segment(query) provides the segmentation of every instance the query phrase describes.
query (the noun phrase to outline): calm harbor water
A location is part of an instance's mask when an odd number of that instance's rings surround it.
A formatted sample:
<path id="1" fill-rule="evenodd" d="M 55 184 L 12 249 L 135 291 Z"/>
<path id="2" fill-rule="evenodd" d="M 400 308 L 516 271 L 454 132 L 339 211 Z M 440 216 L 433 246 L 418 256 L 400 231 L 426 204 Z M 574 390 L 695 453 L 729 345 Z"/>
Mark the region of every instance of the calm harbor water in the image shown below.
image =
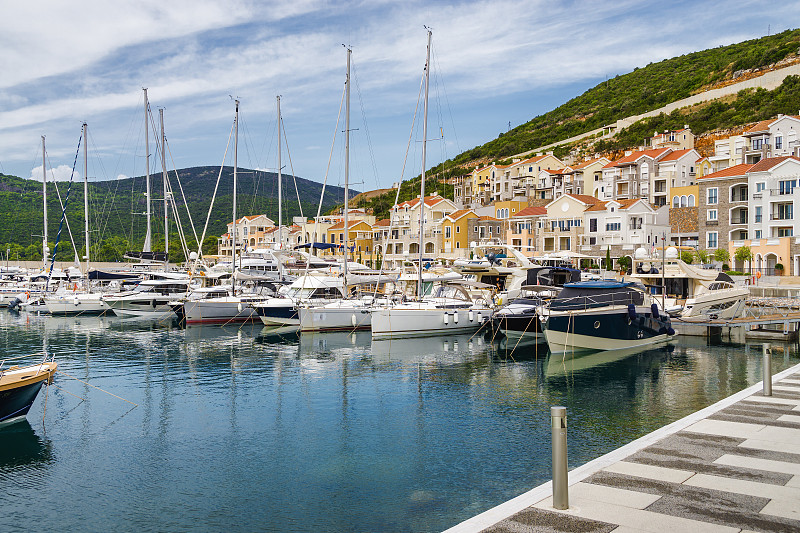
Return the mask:
<path id="1" fill-rule="evenodd" d="M 573 361 L 551 358 L 539 347 L 461 336 L 373 342 L 368 332 L 311 335 L 277 334 L 258 326 L 178 328 L 172 325 L 133 322 L 112 318 L 62 318 L 0 313 L 0 344 L 7 357 L 46 350 L 56 354 L 60 372 L 53 387 L 42 391 L 26 421 L 0 428 L 0 531 L 17 531 L 56 523 L 59 530 L 220 531 L 440 531 L 550 479 L 550 405 L 568 406 L 570 468 L 574 467 L 761 380 L 761 344 L 708 346 L 704 339 L 685 337 L 668 346 L 615 358 L 586 357 Z M 796 345 L 774 344 L 774 372 L 800 362 Z M 137 407 L 69 377 L 73 376 L 135 403 Z"/>

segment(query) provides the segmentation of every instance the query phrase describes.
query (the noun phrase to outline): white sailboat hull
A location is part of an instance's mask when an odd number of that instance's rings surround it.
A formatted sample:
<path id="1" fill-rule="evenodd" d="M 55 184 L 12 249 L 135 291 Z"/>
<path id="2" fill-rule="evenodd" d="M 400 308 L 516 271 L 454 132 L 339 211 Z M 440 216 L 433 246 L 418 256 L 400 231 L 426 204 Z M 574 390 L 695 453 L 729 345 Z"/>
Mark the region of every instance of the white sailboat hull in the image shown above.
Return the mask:
<path id="1" fill-rule="evenodd" d="M 91 314 L 96 315 L 101 314 L 110 313 L 111 309 L 103 299 L 100 294 L 85 293 L 81 294 L 70 294 L 45 297 L 44 300 L 46 308 L 51 315 L 86 315 Z"/>
<path id="2" fill-rule="evenodd" d="M 216 298 L 204 300 L 188 300 L 183 303 L 183 311 L 185 319 L 187 325 L 192 324 L 242 322 L 253 321 L 258 319 L 254 309 L 249 302 L 243 302 L 237 298 Z"/>
<path id="3" fill-rule="evenodd" d="M 338 305 L 336 306 L 304 307 L 298 308 L 300 330 L 304 332 L 367 329 L 371 329 L 371 311 L 368 306 Z"/>
<path id="4" fill-rule="evenodd" d="M 487 321 L 491 318 L 492 310 L 488 308 L 465 308 L 455 309 L 395 306 L 373 310 L 371 326 L 372 334 L 375 339 L 386 338 L 417 337 L 458 333 L 465 333 L 477 330 Z"/>

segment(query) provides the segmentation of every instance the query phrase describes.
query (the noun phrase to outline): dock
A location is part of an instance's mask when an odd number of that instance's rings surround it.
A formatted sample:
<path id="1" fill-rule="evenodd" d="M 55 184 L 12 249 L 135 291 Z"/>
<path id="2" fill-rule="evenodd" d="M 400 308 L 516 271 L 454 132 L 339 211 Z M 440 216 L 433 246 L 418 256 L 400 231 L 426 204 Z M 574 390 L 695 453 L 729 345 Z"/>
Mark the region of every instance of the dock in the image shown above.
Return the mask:
<path id="1" fill-rule="evenodd" d="M 446 533 L 527 533 L 584 532 L 588 533 L 681 532 L 703 532 L 800 531 L 800 364 L 773 376 L 772 396 L 764 396 L 761 382 L 630 443 L 569 472 L 569 508 L 562 510 L 553 509 L 551 481 L 449 529 Z"/>

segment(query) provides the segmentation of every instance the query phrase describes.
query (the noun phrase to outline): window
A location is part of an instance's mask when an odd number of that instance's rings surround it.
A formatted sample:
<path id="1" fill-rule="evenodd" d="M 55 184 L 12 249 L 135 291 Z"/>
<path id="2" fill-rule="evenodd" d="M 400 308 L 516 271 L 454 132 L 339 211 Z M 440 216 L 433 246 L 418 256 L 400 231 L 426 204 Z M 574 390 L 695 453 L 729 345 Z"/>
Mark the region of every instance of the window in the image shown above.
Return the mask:
<path id="1" fill-rule="evenodd" d="M 752 150 L 757 150 L 761 149 L 761 148 L 764 143 L 763 139 L 753 139 L 752 144 Z"/>
<path id="2" fill-rule="evenodd" d="M 708 232 L 707 235 L 707 248 L 717 248 L 718 246 L 718 232 Z"/>
<path id="3" fill-rule="evenodd" d="M 775 148 L 778 149 L 782 149 L 782 136 L 776 136 L 775 139 Z"/>
<path id="4" fill-rule="evenodd" d="M 764 190 L 765 188 L 765 182 L 757 182 L 756 185 L 756 192 L 760 192 Z"/>
<path id="5" fill-rule="evenodd" d="M 762 237 L 762 230 L 755 230 L 755 239 L 761 239 Z"/>
<path id="6" fill-rule="evenodd" d="M 695 199 L 694 195 L 689 195 L 688 198 L 688 206 L 690 207 L 694 207 L 695 205 Z"/>
<path id="7" fill-rule="evenodd" d="M 779 181 L 779 194 L 783 195 L 786 194 L 792 194 L 794 189 L 796 185 L 797 180 L 785 180 L 783 181 Z"/>
<path id="8" fill-rule="evenodd" d="M 762 206 L 755 206 L 755 222 L 758 223 L 762 222 Z"/>
<path id="9" fill-rule="evenodd" d="M 718 203 L 718 188 L 714 187 L 715 188 L 711 188 L 707 189 L 707 204 L 712 205 L 714 205 Z"/>
<path id="10" fill-rule="evenodd" d="M 619 231 L 621 228 L 621 223 L 607 223 L 606 226 L 606 231 Z"/>
<path id="11" fill-rule="evenodd" d="M 707 212 L 707 220 L 710 221 L 717 221 L 718 219 L 718 214 L 717 209 L 709 209 Z"/>
<path id="12" fill-rule="evenodd" d="M 791 220 L 793 217 L 793 204 L 778 204 L 778 210 L 776 218 L 780 220 Z"/>
<path id="13" fill-rule="evenodd" d="M 451 227 L 449 226 L 445 226 L 445 238 L 450 238 L 451 236 Z"/>
<path id="14" fill-rule="evenodd" d="M 680 206 L 680 197 L 676 195 L 676 196 L 673 197 L 673 199 L 672 203 L 674 208 L 676 208 Z"/>
<path id="15" fill-rule="evenodd" d="M 593 218 L 591 219 L 590 220 L 590 227 L 589 231 L 592 232 L 597 232 L 597 219 Z"/>
<path id="16" fill-rule="evenodd" d="M 793 236 L 793 229 L 791 228 L 779 228 L 778 227 L 777 232 L 778 237 L 789 237 Z"/>

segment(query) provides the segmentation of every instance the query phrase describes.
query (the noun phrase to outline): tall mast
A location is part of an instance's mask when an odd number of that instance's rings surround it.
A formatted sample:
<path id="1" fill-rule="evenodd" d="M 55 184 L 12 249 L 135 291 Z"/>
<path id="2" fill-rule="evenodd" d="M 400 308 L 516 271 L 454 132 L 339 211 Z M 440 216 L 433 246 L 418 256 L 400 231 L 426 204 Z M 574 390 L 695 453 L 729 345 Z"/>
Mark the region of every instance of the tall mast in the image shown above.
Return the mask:
<path id="1" fill-rule="evenodd" d="M 85 230 L 85 245 L 86 251 L 85 255 L 86 265 L 86 274 L 88 279 L 90 256 L 89 220 L 88 209 L 89 204 L 88 199 L 88 135 L 87 137 L 88 128 L 87 123 L 83 122 L 83 129 L 84 153 L 84 208 Z"/>
<path id="2" fill-rule="evenodd" d="M 343 272 L 346 282 L 348 255 L 349 233 L 348 197 L 349 181 L 349 169 L 350 115 L 350 69 L 351 49 L 347 47 L 347 62 L 346 85 L 346 111 L 345 144 L 345 173 L 344 196 L 344 257 Z"/>
<path id="3" fill-rule="evenodd" d="M 238 98 L 235 102 L 235 130 L 234 153 L 233 193 L 233 211 L 232 254 L 232 264 L 233 268 L 232 289 L 235 295 L 236 275 L 236 252 L 237 248 L 236 244 L 237 228 L 237 189 L 238 151 L 238 128 L 239 102 Z"/>
<path id="4" fill-rule="evenodd" d="M 159 112 L 161 136 L 161 158 L 162 172 L 164 203 L 164 217 L 165 261 L 165 267 L 168 262 L 169 222 L 168 224 L 169 217 L 168 182 L 168 177 L 166 168 L 165 143 L 165 132 L 164 125 L 163 108 L 159 108 Z"/>
<path id="5" fill-rule="evenodd" d="M 145 128 L 146 172 L 146 199 L 147 203 L 146 210 L 146 234 L 143 249 L 144 252 L 151 252 L 151 191 L 150 178 L 149 155 L 149 133 L 148 116 L 149 106 L 147 92 L 147 88 L 143 88 L 144 94 L 144 106 Z"/>
<path id="6" fill-rule="evenodd" d="M 47 265 L 49 248 L 48 245 L 48 226 L 47 203 L 47 190 L 46 167 L 46 157 L 45 136 L 42 136 L 42 159 L 43 163 L 42 167 L 43 171 L 43 215 L 44 219 L 43 232 L 43 262 L 45 266 Z"/>
<path id="7" fill-rule="evenodd" d="M 426 153 L 427 133 L 428 111 L 429 77 L 430 79 L 430 58 L 431 38 L 432 32 L 428 28 L 427 52 L 425 70 L 425 89 L 424 110 L 423 133 L 422 156 L 421 188 L 420 205 L 419 265 L 418 290 L 418 297 L 422 299 L 423 293 L 422 269 L 423 265 L 424 239 L 425 180 L 426 170 Z"/>
<path id="8" fill-rule="evenodd" d="M 278 131 L 278 170 L 277 168 L 278 187 L 278 249 L 282 248 L 283 241 L 282 240 L 282 171 L 281 167 L 282 163 L 281 158 L 281 127 L 280 94 L 277 97 L 277 109 Z"/>

